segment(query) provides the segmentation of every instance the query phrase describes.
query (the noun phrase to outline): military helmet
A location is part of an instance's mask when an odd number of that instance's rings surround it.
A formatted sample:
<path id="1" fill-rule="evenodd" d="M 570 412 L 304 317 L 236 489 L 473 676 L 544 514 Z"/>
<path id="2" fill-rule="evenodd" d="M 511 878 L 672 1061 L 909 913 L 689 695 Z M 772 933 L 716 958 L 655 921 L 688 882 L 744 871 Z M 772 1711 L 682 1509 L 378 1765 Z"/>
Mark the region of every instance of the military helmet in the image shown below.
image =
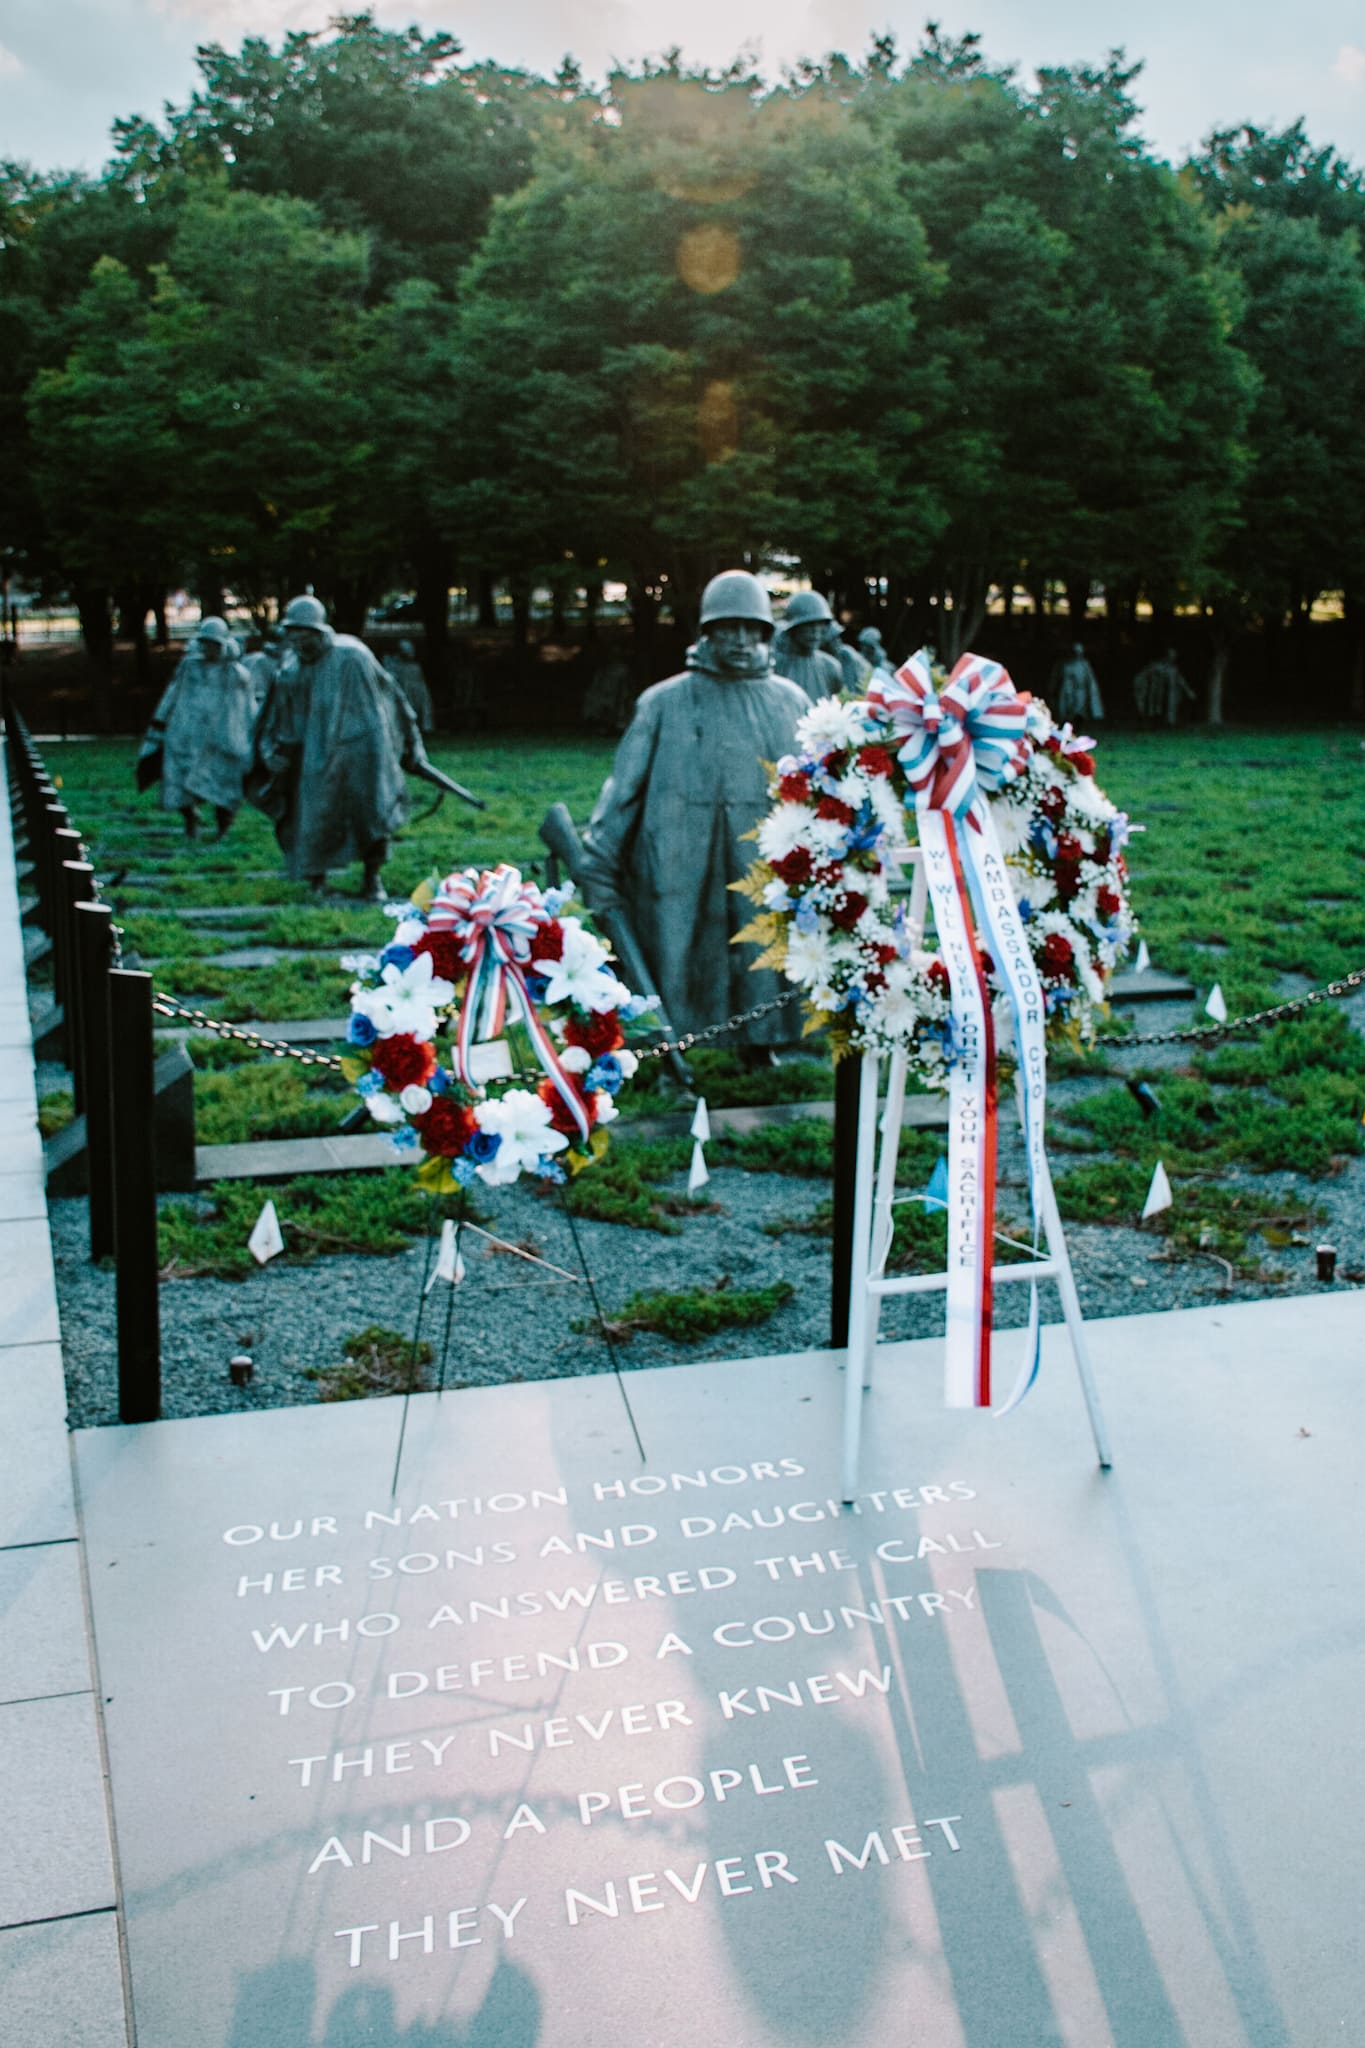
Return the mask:
<path id="1" fill-rule="evenodd" d="M 228 646 L 231 636 L 224 620 L 216 615 L 201 619 L 193 635 L 194 640 L 210 641 L 224 648 Z"/>
<path id="2" fill-rule="evenodd" d="M 771 629 L 774 622 L 768 591 L 754 575 L 741 570 L 732 570 L 713 577 L 703 591 L 700 610 L 700 622 L 702 626 L 723 620 L 737 619 L 755 621 Z"/>
<path id="3" fill-rule="evenodd" d="M 788 627 L 815 621 L 826 622 L 832 621 L 832 614 L 826 599 L 818 591 L 808 590 L 795 593 L 789 600 L 784 613 L 783 626 Z"/>
<path id="4" fill-rule="evenodd" d="M 284 613 L 282 623 L 286 628 L 293 627 L 320 630 L 326 627 L 326 611 L 321 602 L 313 595 L 302 595 L 290 601 Z"/>

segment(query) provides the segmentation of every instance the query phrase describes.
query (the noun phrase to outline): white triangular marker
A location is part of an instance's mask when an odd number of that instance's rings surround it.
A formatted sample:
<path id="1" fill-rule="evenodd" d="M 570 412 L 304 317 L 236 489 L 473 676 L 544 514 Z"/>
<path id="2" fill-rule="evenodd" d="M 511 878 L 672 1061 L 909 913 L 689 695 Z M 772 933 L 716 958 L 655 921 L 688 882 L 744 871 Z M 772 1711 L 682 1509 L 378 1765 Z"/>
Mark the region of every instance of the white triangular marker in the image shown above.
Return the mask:
<path id="1" fill-rule="evenodd" d="M 424 1292 L 428 1293 L 438 1280 L 444 1280 L 453 1286 L 461 1283 L 467 1275 L 462 1255 L 457 1248 L 456 1226 L 452 1219 L 447 1218 L 443 1221 L 435 1268 L 428 1279 Z"/>
<path id="2" fill-rule="evenodd" d="M 1146 940 L 1140 940 L 1135 962 L 1135 972 L 1144 973 L 1150 971 L 1151 965 L 1150 956 Z"/>
<path id="3" fill-rule="evenodd" d="M 248 1248 L 257 1262 L 263 1266 L 285 1249 L 275 1206 L 272 1200 L 267 1200 L 263 1207 L 248 1239 Z"/>
<path id="4" fill-rule="evenodd" d="M 711 1136 L 708 1112 L 705 1097 L 699 1097 L 689 1132 L 694 1141 L 688 1181 L 688 1195 L 695 1194 L 710 1181 L 704 1154 L 704 1146 Z"/>
<path id="5" fill-rule="evenodd" d="M 1216 1022 L 1221 1024 L 1227 1021 L 1228 1015 L 1227 1005 L 1219 984 L 1215 982 L 1204 1005 L 1206 1013 Z"/>
<path id="6" fill-rule="evenodd" d="M 1163 1162 L 1159 1161 L 1155 1165 L 1141 1220 L 1146 1220 L 1173 1205 L 1173 1195 Z"/>

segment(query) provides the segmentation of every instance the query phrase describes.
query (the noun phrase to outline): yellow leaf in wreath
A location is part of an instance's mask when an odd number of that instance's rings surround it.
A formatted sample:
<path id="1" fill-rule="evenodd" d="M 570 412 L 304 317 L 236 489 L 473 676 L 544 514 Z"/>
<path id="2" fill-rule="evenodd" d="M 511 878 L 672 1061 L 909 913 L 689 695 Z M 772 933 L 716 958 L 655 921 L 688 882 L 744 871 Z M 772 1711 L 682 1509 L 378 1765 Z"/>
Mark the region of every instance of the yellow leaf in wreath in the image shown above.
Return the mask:
<path id="1" fill-rule="evenodd" d="M 449 1160 L 441 1155 L 429 1155 L 416 1171 L 415 1178 L 418 1184 L 430 1193 L 439 1194 L 451 1192 L 458 1187 Z"/>
<path id="2" fill-rule="evenodd" d="M 370 1069 L 372 1064 L 371 1056 L 367 1053 L 349 1053 L 341 1055 L 339 1064 L 343 1077 L 354 1085 L 359 1082 Z"/>

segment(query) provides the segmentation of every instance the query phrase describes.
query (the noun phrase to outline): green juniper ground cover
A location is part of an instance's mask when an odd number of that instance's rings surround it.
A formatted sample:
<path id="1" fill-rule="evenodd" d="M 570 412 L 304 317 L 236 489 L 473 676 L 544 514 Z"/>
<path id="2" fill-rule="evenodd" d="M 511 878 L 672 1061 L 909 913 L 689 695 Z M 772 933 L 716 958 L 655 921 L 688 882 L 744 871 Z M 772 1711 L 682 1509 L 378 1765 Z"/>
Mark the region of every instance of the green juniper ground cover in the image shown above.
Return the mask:
<path id="1" fill-rule="evenodd" d="M 1365 964 L 1365 757 L 1351 732 L 1115 733 L 1103 743 L 1101 781 L 1144 829 L 1130 845 L 1135 901 L 1155 964 L 1189 976 L 1202 996 L 1217 979 L 1234 1016 Z M 1062 1214 L 1077 1224 L 1133 1225 L 1158 1157 L 1169 1171 L 1176 1202 L 1151 1228 L 1169 1257 L 1215 1256 L 1238 1276 L 1267 1278 L 1277 1252 L 1313 1233 L 1324 1214 L 1310 1188 L 1327 1189 L 1365 1144 L 1365 1040 L 1336 1005 L 1268 1031 L 1146 1062 L 1140 1048 L 1057 1062 L 1049 1131 Z M 157 985 L 214 1015 L 241 1020 L 344 1014 L 347 977 L 337 955 L 384 939 L 383 912 L 333 896 L 320 906 L 277 874 L 278 856 L 266 821 L 244 810 L 224 842 L 191 845 L 132 784 L 132 744 L 102 741 L 49 749 L 123 928 L 125 949 L 152 964 Z M 585 817 L 610 759 L 608 741 L 474 738 L 436 743 L 432 758 L 489 800 L 478 817 L 448 805 L 399 841 L 386 877 L 395 895 L 437 869 L 506 858 L 530 868 L 544 859 L 535 826 L 554 796 Z M 200 1143 L 332 1133 L 352 1101 L 339 1078 L 202 1034 L 191 1037 Z M 630 1133 L 630 1121 L 677 1107 L 647 1068 L 629 1096 L 607 1161 L 573 1183 L 566 1198 L 579 1217 L 655 1235 L 675 1235 L 716 1203 L 680 1192 L 690 1142 Z M 428 1205 L 402 1167 L 385 1174 L 306 1178 L 277 1190 L 290 1263 L 335 1254 L 392 1254 L 428 1228 Z M 240 1276 L 251 1267 L 244 1241 L 263 1194 L 249 1182 L 163 1202 L 163 1255 L 168 1276 Z M 782 1283 L 735 1288 L 713 1286 L 629 1299 L 612 1317 L 619 1335 L 653 1329 L 686 1343 L 774 1314 L 785 1298 Z M 714 1138 L 709 1162 L 817 1182 L 831 1172 L 831 1127 L 808 1119 Z M 816 1048 L 771 1073 L 749 1073 L 722 1050 L 694 1055 L 695 1076 L 712 1106 L 828 1097 L 829 1066 Z M 943 1218 L 910 1204 L 898 1209 L 893 1264 L 923 1268 L 942 1262 Z M 943 1143 L 936 1132 L 904 1133 L 900 1182 L 922 1189 Z M 386 1381 L 359 1337 L 365 1368 L 351 1359 L 321 1384 L 328 1398 L 378 1390 Z M 804 1202 L 762 1226 L 770 1234 L 828 1235 L 829 1205 Z M 1159 1093 L 1160 1115 L 1147 1119 L 1126 1083 L 1146 1075 Z M 256 967 L 223 966 L 218 955 L 268 947 L 280 955 Z M 50 1129 L 70 1112 L 56 1090 L 43 1103 Z M 179 913 L 217 907 L 247 912 L 220 923 Z M 1020 1190 L 1004 1189 L 1001 1226 L 1008 1229 Z M 1297 1194 L 1261 1179 L 1293 1174 Z"/>

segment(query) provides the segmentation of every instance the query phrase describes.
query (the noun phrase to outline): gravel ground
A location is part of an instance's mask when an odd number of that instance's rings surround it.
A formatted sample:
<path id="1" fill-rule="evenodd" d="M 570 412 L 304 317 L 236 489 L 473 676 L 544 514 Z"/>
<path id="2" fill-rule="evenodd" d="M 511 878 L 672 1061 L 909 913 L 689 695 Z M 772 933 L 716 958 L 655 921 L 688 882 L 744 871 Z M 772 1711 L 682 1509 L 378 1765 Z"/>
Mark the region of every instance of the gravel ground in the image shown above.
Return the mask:
<path id="1" fill-rule="evenodd" d="M 298 1268 L 278 1264 L 241 1282 L 201 1279 L 167 1282 L 161 1291 L 164 1414 L 186 1416 L 314 1402 L 320 1393 L 306 1373 L 340 1363 L 345 1339 L 373 1323 L 410 1333 L 415 1325 L 428 1252 L 420 1245 L 392 1259 L 328 1258 Z M 828 1192 L 824 1182 L 718 1168 L 709 1189 L 719 1208 L 684 1220 L 677 1237 L 578 1220 L 579 1236 L 608 1317 L 633 1293 L 715 1286 L 725 1274 L 736 1289 L 789 1280 L 794 1297 L 765 1322 L 687 1345 L 642 1332 L 615 1346 L 622 1369 L 807 1349 L 829 1342 L 829 1240 L 804 1234 L 766 1235 L 763 1224 L 807 1215 Z M 467 1282 L 452 1296 L 440 1282 L 427 1299 L 422 1328 L 440 1366 L 448 1312 L 453 1311 L 445 1383 L 463 1385 L 603 1371 L 612 1363 L 600 1332 L 571 1326 L 593 1318 L 589 1291 L 466 1238 Z M 117 1421 L 113 1273 L 92 1268 L 86 1255 L 86 1204 L 67 1199 L 51 1205 L 72 1425 L 98 1425 Z M 1132 1228 L 1073 1226 L 1068 1237 L 1086 1318 L 1197 1306 L 1224 1295 L 1225 1271 L 1209 1258 L 1168 1263 L 1160 1241 Z M 1324 1205 L 1332 1218 L 1322 1233 L 1338 1246 L 1339 1271 L 1365 1267 L 1365 1161 L 1335 1179 L 1313 1183 L 1292 1175 L 1247 1176 L 1249 1186 Z M 517 1188 L 479 1196 L 494 1231 L 573 1273 L 580 1270 L 567 1218 L 554 1198 Z M 1234 1280 L 1228 1299 L 1317 1291 L 1311 1244 L 1269 1255 L 1281 1279 Z M 882 1329 L 890 1336 L 932 1335 L 942 1330 L 942 1297 L 906 1297 L 886 1304 Z M 1001 1148 L 1005 1212 L 1021 1196 L 1024 1162 L 1015 1138 Z M 229 1384 L 228 1359 L 241 1348 L 254 1354 L 256 1379 L 242 1391 Z M 1026 1313 L 1027 1289 L 1000 1290 L 997 1323 L 1017 1324 Z M 1055 1292 L 1044 1288 L 1044 1316 L 1059 1317 Z M 1058 1084 L 1058 1097 L 1094 1086 L 1086 1081 Z"/>

